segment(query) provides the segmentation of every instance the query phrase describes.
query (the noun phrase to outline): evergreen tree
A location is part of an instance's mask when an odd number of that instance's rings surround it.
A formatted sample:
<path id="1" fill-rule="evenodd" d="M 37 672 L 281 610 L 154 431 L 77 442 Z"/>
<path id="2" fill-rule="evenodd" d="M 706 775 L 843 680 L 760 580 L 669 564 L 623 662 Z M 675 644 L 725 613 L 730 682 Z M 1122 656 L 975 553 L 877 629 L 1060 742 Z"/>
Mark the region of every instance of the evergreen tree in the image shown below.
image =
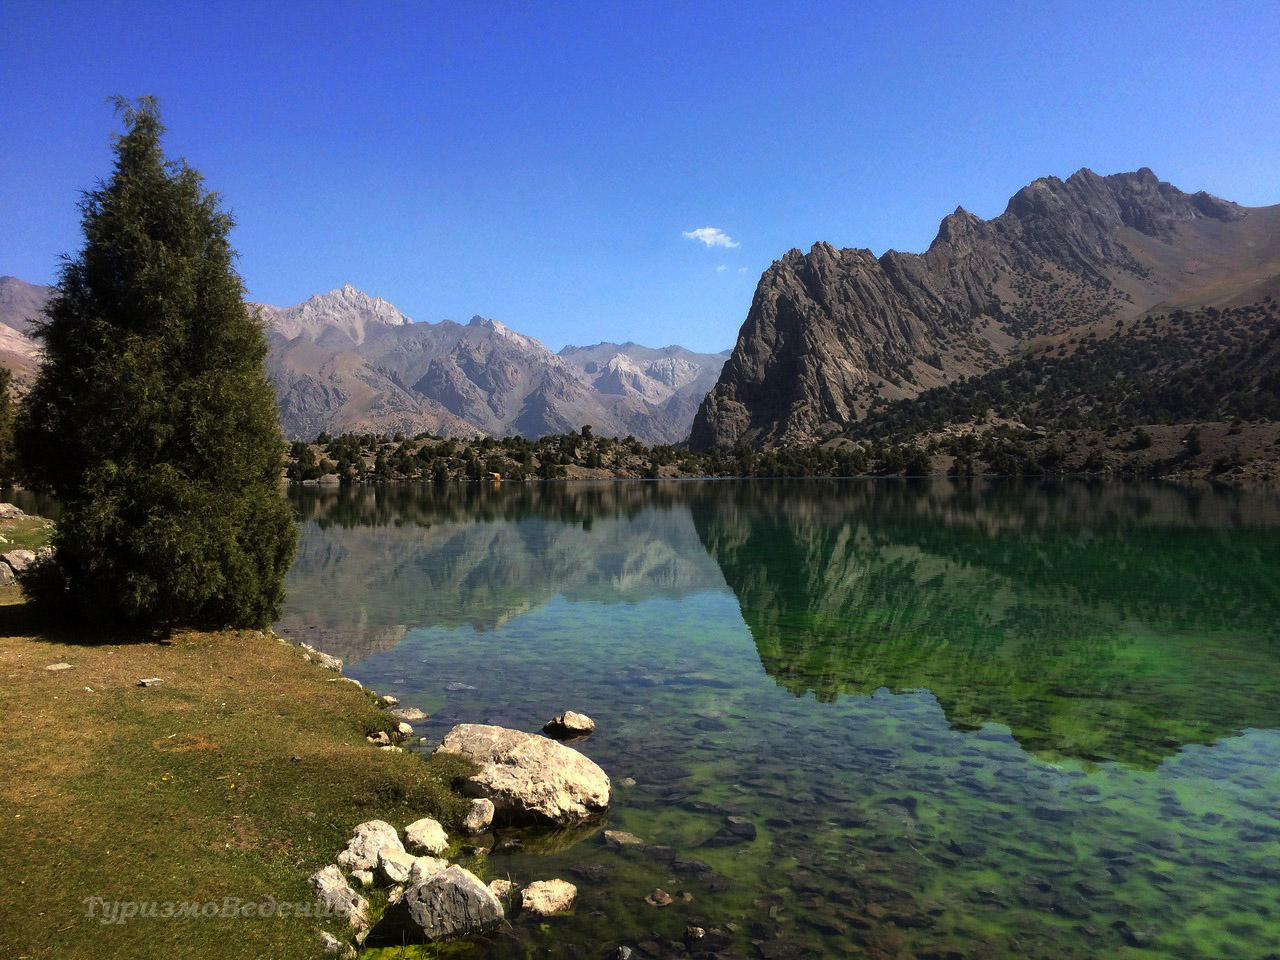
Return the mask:
<path id="1" fill-rule="evenodd" d="M 57 289 L 37 330 L 47 358 L 20 412 L 17 436 L 20 464 L 29 485 L 51 492 L 62 505 L 53 560 L 36 567 L 22 585 L 33 601 L 51 611 L 149 626 L 263 626 L 278 615 L 297 536 L 292 516 L 279 488 L 283 448 L 273 392 L 265 374 L 266 341 L 259 321 L 247 310 L 227 236 L 233 221 L 185 162 L 166 162 L 161 150 L 162 125 L 153 98 L 117 102 L 127 130 L 114 138 L 115 168 L 111 178 L 81 199 L 84 248 L 63 264 Z"/>
<path id="2" fill-rule="evenodd" d="M 12 375 L 8 368 L 0 367 L 0 486 L 7 486 L 14 481 L 16 474 L 16 467 L 14 455 L 14 406 L 11 390 Z"/>

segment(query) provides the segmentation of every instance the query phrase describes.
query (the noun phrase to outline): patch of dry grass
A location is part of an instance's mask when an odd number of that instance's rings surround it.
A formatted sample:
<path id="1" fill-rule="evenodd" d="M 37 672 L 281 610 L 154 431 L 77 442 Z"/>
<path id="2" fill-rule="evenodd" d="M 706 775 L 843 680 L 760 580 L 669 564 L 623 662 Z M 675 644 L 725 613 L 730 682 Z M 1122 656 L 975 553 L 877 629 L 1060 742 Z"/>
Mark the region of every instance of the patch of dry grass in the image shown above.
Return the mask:
<path id="1" fill-rule="evenodd" d="M 375 750 L 364 741 L 366 731 L 395 727 L 366 693 L 302 659 L 302 651 L 254 633 L 179 634 L 169 646 L 149 641 L 42 632 L 13 589 L 0 604 L 0 753 L 5 762 L 0 786 L 0 938 L 5 956 L 33 958 L 167 957 L 252 958 L 319 956 L 316 919 L 135 918 L 120 926 L 86 916 L 85 898 L 130 901 L 310 901 L 307 876 L 332 861 L 357 822 L 377 817 L 401 827 L 423 815 L 455 824 L 466 806 L 452 786 L 469 771 L 463 760 Z M 138 687 L 140 677 L 162 677 L 159 687 Z M 73 666 L 55 673 L 44 668 L 60 661 Z M 322 921 L 325 928 L 341 933 L 338 921 Z"/>

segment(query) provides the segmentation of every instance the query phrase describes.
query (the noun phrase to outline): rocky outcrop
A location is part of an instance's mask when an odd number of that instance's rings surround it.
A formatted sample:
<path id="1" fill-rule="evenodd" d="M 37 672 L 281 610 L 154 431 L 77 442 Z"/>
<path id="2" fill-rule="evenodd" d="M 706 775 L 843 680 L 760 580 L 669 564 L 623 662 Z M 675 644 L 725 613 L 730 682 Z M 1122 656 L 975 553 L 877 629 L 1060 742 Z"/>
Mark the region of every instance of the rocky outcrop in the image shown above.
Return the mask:
<path id="1" fill-rule="evenodd" d="M 451 730 L 437 749 L 468 757 L 482 768 L 466 782 L 474 794 L 492 801 L 497 823 L 570 825 L 588 820 L 607 810 L 611 796 L 611 785 L 608 777 L 598 765 L 574 749 L 544 737 L 496 726 L 461 724 Z"/>
<path id="2" fill-rule="evenodd" d="M 1260 259 L 1280 261 L 1280 252 L 1272 236 L 1280 208 L 1246 209 L 1203 193 L 1186 194 L 1146 170 L 1103 177 L 1084 169 L 1065 180 L 1042 178 L 1017 192 L 1002 215 L 987 222 L 959 208 L 943 220 L 936 239 L 924 255 L 889 252 L 878 258 L 869 251 L 816 243 L 808 253 L 792 250 L 763 273 L 733 352 L 694 420 L 689 443 L 696 449 L 766 446 L 812 441 L 837 432 L 862 417 L 875 402 L 915 396 L 922 391 L 1008 362 L 1015 341 L 1056 334 L 1140 313 L 1156 303 L 1189 294 L 1189 286 L 1239 291 L 1223 279 L 1247 264 L 1252 280 Z"/>
<path id="3" fill-rule="evenodd" d="M 411 942 L 434 941 L 483 933 L 502 922 L 504 914 L 501 902 L 481 880 L 465 869 L 454 864 L 440 873 L 411 885 L 400 898 L 390 903 L 377 927 L 379 937 L 390 942 L 401 943 L 400 935 Z"/>

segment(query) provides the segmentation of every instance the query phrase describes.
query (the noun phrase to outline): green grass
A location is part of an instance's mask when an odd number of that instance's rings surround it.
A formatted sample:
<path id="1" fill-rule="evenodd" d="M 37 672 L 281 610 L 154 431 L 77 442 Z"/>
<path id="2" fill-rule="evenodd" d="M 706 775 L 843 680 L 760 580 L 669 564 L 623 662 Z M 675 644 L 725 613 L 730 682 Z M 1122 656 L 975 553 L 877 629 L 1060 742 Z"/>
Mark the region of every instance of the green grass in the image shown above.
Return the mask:
<path id="1" fill-rule="evenodd" d="M 18 549 L 37 550 L 49 541 L 52 530 L 52 522 L 42 517 L 34 516 L 24 516 L 0 521 L 0 536 L 6 541 L 0 544 L 0 554 Z"/>
<path id="2" fill-rule="evenodd" d="M 399 828 L 422 816 L 435 816 L 449 828 L 466 809 L 453 785 L 471 770 L 463 759 L 378 751 L 365 743 L 366 732 L 395 726 L 367 693 L 304 661 L 301 650 L 253 632 L 177 635 L 170 646 L 139 639 L 51 633 L 41 630 L 13 588 L 6 588 L 0 607 L 0 748 L 6 767 L 0 782 L 0 938 L 5 956 L 20 958 L 302 958 L 319 955 L 318 929 L 344 932 L 336 919 L 140 918 L 109 925 L 87 916 L 86 897 L 128 901 L 311 901 L 307 877 L 333 860 L 357 822 L 383 818 Z M 163 677 L 160 687 L 140 688 L 138 679 Z M 74 665 L 58 673 L 43 669 L 56 661 Z"/>

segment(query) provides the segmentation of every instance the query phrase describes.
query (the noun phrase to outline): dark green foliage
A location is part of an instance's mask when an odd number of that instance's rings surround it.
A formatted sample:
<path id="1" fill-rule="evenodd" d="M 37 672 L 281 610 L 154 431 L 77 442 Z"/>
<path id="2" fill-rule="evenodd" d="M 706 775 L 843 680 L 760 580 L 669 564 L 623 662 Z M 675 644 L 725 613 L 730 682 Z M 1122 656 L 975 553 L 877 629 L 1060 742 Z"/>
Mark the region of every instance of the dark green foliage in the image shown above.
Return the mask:
<path id="1" fill-rule="evenodd" d="M 277 617 L 296 540 L 294 522 L 279 488 L 282 448 L 273 393 L 265 374 L 266 341 L 258 321 L 247 311 L 227 235 L 233 221 L 186 164 L 165 162 L 161 149 L 162 128 L 154 101 L 145 98 L 132 106 L 119 101 L 127 132 L 115 138 L 116 168 L 110 180 L 84 195 L 81 205 L 85 247 L 62 267 L 58 288 L 38 329 L 47 359 L 19 415 L 18 444 L 22 469 L 31 486 L 52 493 L 63 506 L 54 541 L 56 556 L 23 584 L 30 597 L 50 610 L 110 621 L 149 625 L 260 626 Z"/>
<path id="2" fill-rule="evenodd" d="M 13 399 L 11 393 L 11 372 L 6 368 L 0 366 L 0 485 L 8 485 L 14 481 L 16 474 L 16 466 L 14 454 L 14 425 L 15 415 Z"/>

